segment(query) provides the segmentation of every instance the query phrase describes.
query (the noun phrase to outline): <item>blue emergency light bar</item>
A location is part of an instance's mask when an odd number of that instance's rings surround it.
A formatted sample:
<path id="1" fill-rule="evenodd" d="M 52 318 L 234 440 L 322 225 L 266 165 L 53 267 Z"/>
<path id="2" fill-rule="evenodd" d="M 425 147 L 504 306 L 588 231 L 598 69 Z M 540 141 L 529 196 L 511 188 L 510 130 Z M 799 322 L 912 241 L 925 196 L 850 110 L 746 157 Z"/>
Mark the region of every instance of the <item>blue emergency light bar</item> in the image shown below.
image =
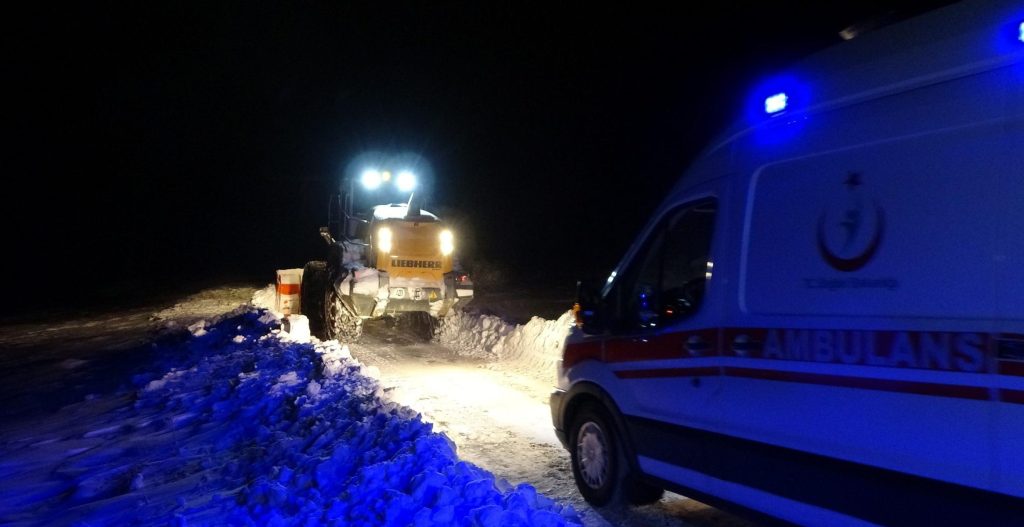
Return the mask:
<path id="1" fill-rule="evenodd" d="M 786 93 L 782 92 L 770 96 L 765 99 L 764 106 L 765 112 L 769 114 L 776 114 L 786 109 L 788 104 L 788 97 Z"/>

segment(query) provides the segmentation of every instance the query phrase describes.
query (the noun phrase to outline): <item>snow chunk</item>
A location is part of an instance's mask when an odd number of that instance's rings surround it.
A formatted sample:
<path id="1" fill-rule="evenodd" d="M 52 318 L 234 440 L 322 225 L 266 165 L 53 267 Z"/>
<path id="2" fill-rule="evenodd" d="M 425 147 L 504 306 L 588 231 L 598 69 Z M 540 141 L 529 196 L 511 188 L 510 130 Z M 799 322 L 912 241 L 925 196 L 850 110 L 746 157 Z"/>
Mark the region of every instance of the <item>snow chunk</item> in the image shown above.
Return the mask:
<path id="1" fill-rule="evenodd" d="M 207 327 L 207 323 L 205 320 L 201 320 L 188 326 L 188 330 L 193 336 L 198 337 L 205 335 L 207 332 L 205 328 Z"/>
<path id="2" fill-rule="evenodd" d="M 319 394 L 321 390 L 321 385 L 316 381 L 311 381 L 307 386 L 306 390 L 306 394 L 312 398 L 316 398 Z"/>
<path id="3" fill-rule="evenodd" d="M 362 374 L 372 379 L 379 380 L 381 379 L 381 373 L 378 367 L 374 366 L 364 366 L 361 370 Z"/>
<path id="4" fill-rule="evenodd" d="M 66 359 L 60 363 L 60 367 L 64 369 L 75 369 L 85 365 L 89 363 L 89 361 L 80 359 L 70 358 Z"/>
<path id="5" fill-rule="evenodd" d="M 284 318 L 282 325 L 283 330 L 280 337 L 282 338 L 296 342 L 310 342 L 311 336 L 309 325 L 309 321 L 307 317 L 303 315 L 289 315 Z"/>
<path id="6" fill-rule="evenodd" d="M 269 392 L 271 396 L 277 396 L 287 392 L 287 388 L 294 386 L 301 383 L 298 373 L 295 371 L 289 371 L 289 372 L 282 374 L 277 378 L 277 382 L 271 388 Z"/>
<path id="7" fill-rule="evenodd" d="M 257 320 L 263 324 L 271 325 L 279 323 L 279 317 L 272 311 L 268 310 Z"/>
<path id="8" fill-rule="evenodd" d="M 255 291 L 250 302 L 254 307 L 272 310 L 274 309 L 276 301 L 276 289 L 275 284 L 272 283 L 267 285 L 263 288 Z"/>
<path id="9" fill-rule="evenodd" d="M 162 377 L 162 378 L 150 381 L 146 385 L 143 389 L 143 391 L 148 392 L 154 391 L 162 389 L 170 382 L 176 381 L 182 377 L 186 372 L 185 370 L 171 370 Z"/>

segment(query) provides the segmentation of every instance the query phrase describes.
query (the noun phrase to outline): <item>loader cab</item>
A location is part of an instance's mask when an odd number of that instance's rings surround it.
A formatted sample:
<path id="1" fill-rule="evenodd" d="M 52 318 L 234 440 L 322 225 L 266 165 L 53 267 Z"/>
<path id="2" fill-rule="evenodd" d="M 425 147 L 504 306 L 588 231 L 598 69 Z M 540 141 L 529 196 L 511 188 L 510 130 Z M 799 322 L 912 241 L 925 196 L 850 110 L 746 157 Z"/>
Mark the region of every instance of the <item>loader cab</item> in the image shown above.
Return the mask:
<path id="1" fill-rule="evenodd" d="M 328 209 L 327 225 L 320 227 L 321 236 L 330 244 L 346 241 L 360 243 L 367 238 L 370 213 L 354 211 L 350 196 L 345 193 L 335 193 L 328 198 Z"/>

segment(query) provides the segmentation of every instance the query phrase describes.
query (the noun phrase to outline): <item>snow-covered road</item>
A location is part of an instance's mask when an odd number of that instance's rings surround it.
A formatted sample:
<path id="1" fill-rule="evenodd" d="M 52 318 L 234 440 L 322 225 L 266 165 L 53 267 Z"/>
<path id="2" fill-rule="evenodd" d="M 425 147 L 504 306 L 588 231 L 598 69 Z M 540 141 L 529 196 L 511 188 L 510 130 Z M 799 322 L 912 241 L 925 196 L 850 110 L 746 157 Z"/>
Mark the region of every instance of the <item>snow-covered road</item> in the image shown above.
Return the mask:
<path id="1" fill-rule="evenodd" d="M 551 384 L 479 359 L 460 356 L 447 347 L 435 342 L 417 342 L 402 335 L 389 335 L 371 327 L 360 343 L 349 346 L 354 356 L 365 364 L 376 366 L 380 373 L 380 380 L 395 401 L 417 410 L 440 431 L 447 433 L 456 443 L 460 457 L 482 466 L 511 482 L 535 479 L 540 491 L 552 496 L 572 485 L 567 454 L 553 434 L 547 400 Z M 557 498 L 579 497 L 574 491 Z"/>
<path id="2" fill-rule="evenodd" d="M 568 313 L 559 320 L 533 319 L 524 325 L 510 324 L 490 315 L 464 314 L 442 326 L 434 339 L 427 341 L 415 331 L 390 328 L 378 321 L 367 324 L 361 342 L 349 346 L 355 358 L 378 369 L 381 382 L 394 400 L 421 413 L 426 421 L 434 423 L 436 430 L 445 432 L 457 444 L 459 457 L 480 466 L 512 483 L 525 482 L 556 501 L 572 504 L 587 527 L 680 527 L 685 526 L 752 527 L 754 523 L 670 492 L 656 504 L 639 507 L 618 507 L 592 508 L 582 499 L 573 481 L 568 453 L 559 443 L 552 430 L 548 398 L 554 384 L 553 360 L 557 357 L 558 344 L 564 334 L 559 327 L 568 323 Z"/>

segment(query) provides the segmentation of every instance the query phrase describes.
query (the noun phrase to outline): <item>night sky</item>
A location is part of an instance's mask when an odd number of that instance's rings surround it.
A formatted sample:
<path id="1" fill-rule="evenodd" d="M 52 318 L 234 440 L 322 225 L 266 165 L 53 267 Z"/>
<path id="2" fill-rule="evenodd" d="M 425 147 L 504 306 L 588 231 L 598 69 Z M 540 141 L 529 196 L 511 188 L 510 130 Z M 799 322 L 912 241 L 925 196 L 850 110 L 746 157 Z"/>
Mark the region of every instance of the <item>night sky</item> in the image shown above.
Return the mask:
<path id="1" fill-rule="evenodd" d="M 747 89 L 760 78 L 809 53 L 840 40 L 837 32 L 851 24 L 882 13 L 911 14 L 944 2 L 822 2 L 701 5 L 700 10 L 649 5 L 458 2 L 409 3 L 285 2 L 94 3 L 33 8 L 33 12 L 9 12 L 8 113 L 6 220 L 9 235 L 4 267 L 10 298 L 4 312 L 27 306 L 110 300 L 217 280 L 273 281 L 274 269 L 298 266 L 325 253 L 316 229 L 325 222 L 327 197 L 338 185 L 345 164 L 365 150 L 418 153 L 434 166 L 433 209 L 457 221 L 465 261 L 537 283 L 557 283 L 608 272 L 685 166 L 739 110 Z"/>

